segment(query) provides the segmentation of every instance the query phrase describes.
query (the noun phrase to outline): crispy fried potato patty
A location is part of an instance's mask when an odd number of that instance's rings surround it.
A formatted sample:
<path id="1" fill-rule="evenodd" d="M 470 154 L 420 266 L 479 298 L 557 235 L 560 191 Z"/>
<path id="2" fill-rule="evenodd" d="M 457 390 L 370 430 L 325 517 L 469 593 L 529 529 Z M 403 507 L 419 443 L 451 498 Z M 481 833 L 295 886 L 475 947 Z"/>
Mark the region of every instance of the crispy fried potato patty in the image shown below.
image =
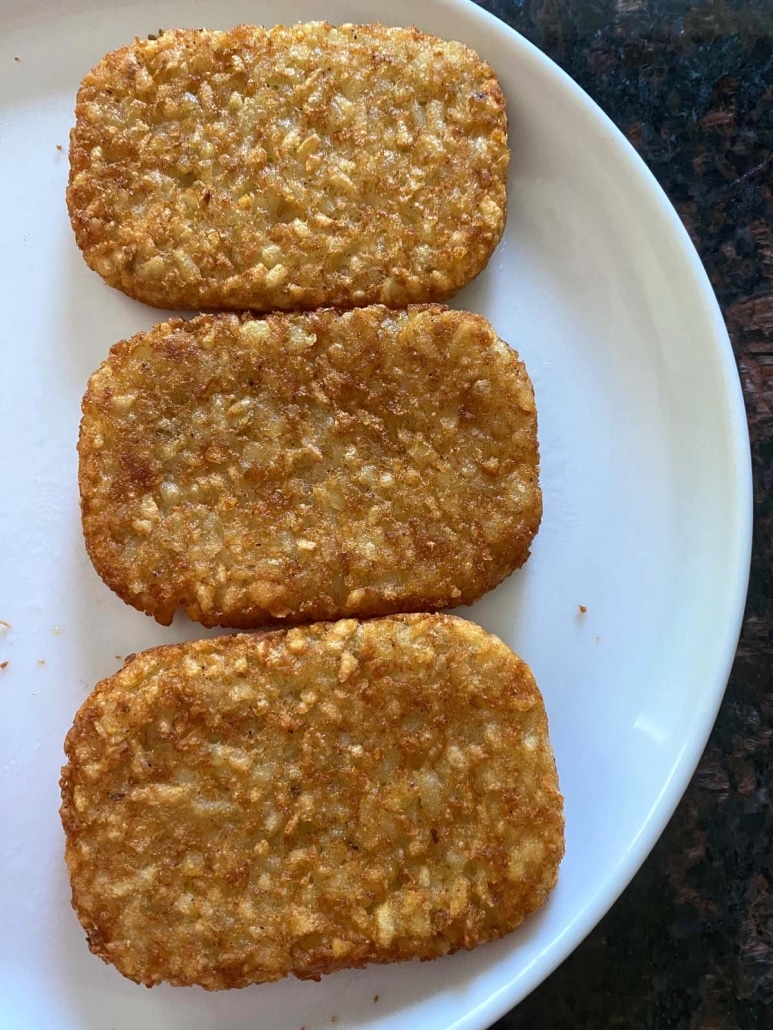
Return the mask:
<path id="1" fill-rule="evenodd" d="M 437 306 L 416 307 L 400 312 L 376 306 L 342 313 L 331 310 L 257 318 L 228 314 L 170 321 L 118 344 L 90 380 L 84 401 L 79 446 L 83 528 L 89 554 L 102 579 L 127 602 L 168 625 L 179 607 L 204 625 L 251 627 L 272 623 L 426 610 L 473 602 L 525 561 L 542 513 L 533 389 L 522 363 L 482 317 Z"/>
<path id="2" fill-rule="evenodd" d="M 268 29 L 243 25 L 228 31 L 174 30 L 109 53 L 81 83 L 70 144 L 70 175 L 67 200 L 76 239 L 89 266 L 113 286 L 142 301 L 159 307 L 272 310 L 305 309 L 327 304 L 348 307 L 380 302 L 395 306 L 450 297 L 483 269 L 501 236 L 506 218 L 507 124 L 504 99 L 492 70 L 470 48 L 410 29 L 314 23 Z"/>
<path id="3" fill-rule="evenodd" d="M 73 902 L 92 951 L 137 983 L 196 984 L 214 990 L 280 979 L 290 973 L 312 979 L 341 968 L 418 958 L 430 959 L 503 936 L 544 903 L 556 880 L 564 846 L 562 806 L 543 702 L 528 666 L 498 639 L 472 624 L 450 616 L 418 614 L 359 622 L 352 620 L 154 648 L 130 659 L 121 671 L 100 683 L 82 706 L 66 739 L 61 808 Z"/>

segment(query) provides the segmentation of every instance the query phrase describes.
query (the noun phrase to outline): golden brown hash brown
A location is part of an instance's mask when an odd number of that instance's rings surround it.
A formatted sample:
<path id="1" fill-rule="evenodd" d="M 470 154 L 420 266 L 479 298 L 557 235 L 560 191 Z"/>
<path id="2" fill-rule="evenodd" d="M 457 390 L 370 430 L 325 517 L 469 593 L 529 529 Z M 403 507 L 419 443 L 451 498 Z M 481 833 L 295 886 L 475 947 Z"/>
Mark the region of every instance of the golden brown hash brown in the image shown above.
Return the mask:
<path id="1" fill-rule="evenodd" d="M 341 968 L 416 958 L 429 959 L 501 937 L 547 900 L 563 854 L 563 812 L 542 698 L 528 666 L 495 637 L 470 623 L 450 616 L 418 614 L 361 622 L 350 620 L 166 646 L 142 653 L 98 686 L 82 706 L 68 735 L 61 783 L 72 900 L 92 951 L 137 983 L 198 984 L 212 991 L 278 979 L 290 973 L 312 979 Z"/>
<path id="2" fill-rule="evenodd" d="M 342 313 L 331 310 L 258 318 L 225 314 L 171 321 L 117 344 L 90 381 L 84 400 L 79 446 L 82 517 L 87 548 L 98 574 L 126 602 L 169 625 L 178 607 L 203 624 L 240 627 L 441 608 L 473 602 L 525 561 L 542 513 L 533 389 L 523 365 L 483 317 L 438 306 L 414 307 L 400 312 L 374 306 Z"/>
<path id="3" fill-rule="evenodd" d="M 76 101 L 76 124 L 71 134 L 68 206 L 77 241 L 89 265 L 111 285 L 144 302 L 161 307 L 270 310 L 305 309 L 328 304 L 345 307 L 381 302 L 394 306 L 446 299 L 482 271 L 503 232 L 506 214 L 507 122 L 504 98 L 492 70 L 470 48 L 410 29 L 315 22 L 268 29 L 243 25 L 226 32 L 177 29 L 109 53 L 83 81 Z"/>

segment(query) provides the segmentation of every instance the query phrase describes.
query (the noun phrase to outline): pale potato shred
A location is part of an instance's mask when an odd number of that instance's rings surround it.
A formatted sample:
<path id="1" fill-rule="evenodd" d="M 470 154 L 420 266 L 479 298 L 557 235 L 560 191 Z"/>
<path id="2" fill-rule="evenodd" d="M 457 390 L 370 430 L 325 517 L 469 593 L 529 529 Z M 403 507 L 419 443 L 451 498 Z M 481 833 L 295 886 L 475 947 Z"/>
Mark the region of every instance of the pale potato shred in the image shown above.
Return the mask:
<path id="1" fill-rule="evenodd" d="M 564 850 L 563 812 L 542 698 L 528 666 L 495 637 L 456 617 L 420 614 L 309 625 L 257 635 L 239 635 L 157 648 L 130 658 L 122 670 L 99 685 L 81 707 L 66 740 L 67 763 L 62 772 L 62 811 L 73 903 L 93 952 L 138 983 L 199 984 L 210 991 L 275 980 L 290 974 L 313 979 L 341 968 L 443 955 L 506 935 L 547 900 Z"/>
<path id="2" fill-rule="evenodd" d="M 473 602 L 525 562 L 542 513 L 534 394 L 523 364 L 483 317 L 430 304 L 397 312 L 382 306 L 265 317 L 225 314 L 173 320 L 118 344 L 87 385 L 79 443 L 83 528 L 89 554 L 102 579 L 127 602 L 168 625 L 179 607 L 202 624 L 252 628 L 270 623 L 439 609 Z"/>
<path id="3" fill-rule="evenodd" d="M 88 264 L 110 284 L 141 301 L 165 308 L 296 310 L 330 304 L 345 307 L 381 302 L 394 306 L 446 299 L 482 271 L 502 234 L 506 218 L 507 122 L 504 98 L 491 68 L 463 43 L 447 42 L 412 29 L 316 22 L 268 29 L 243 25 L 228 31 L 176 29 L 109 53 L 82 82 L 76 104 L 76 124 L 71 134 L 68 205 L 76 239 Z"/>

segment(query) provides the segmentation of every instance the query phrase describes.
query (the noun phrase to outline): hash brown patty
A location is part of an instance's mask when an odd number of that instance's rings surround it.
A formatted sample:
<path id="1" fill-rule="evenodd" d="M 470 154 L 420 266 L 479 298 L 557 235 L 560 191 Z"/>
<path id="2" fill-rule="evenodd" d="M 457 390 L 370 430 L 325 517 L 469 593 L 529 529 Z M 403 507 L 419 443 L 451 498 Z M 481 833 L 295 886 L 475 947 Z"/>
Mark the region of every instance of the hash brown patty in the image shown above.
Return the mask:
<path id="1" fill-rule="evenodd" d="M 543 904 L 555 883 L 564 848 L 563 812 L 542 698 L 529 668 L 497 638 L 459 618 L 419 613 L 361 622 L 350 620 L 159 647 L 132 657 L 116 675 L 101 682 L 80 708 L 65 745 L 68 762 L 62 772 L 62 817 L 74 906 L 93 952 L 138 984 L 198 985 L 214 990 L 276 980 L 290 974 L 311 980 L 342 968 L 419 958 L 430 959 L 501 937 Z"/>
<path id="2" fill-rule="evenodd" d="M 79 441 L 82 520 L 87 549 L 100 576 L 126 602 L 168 625 L 179 607 L 200 624 L 248 628 L 274 623 L 428 610 L 472 603 L 524 562 L 541 517 L 536 412 L 532 387 L 523 364 L 483 317 L 435 305 L 396 312 L 382 306 L 260 318 L 223 314 L 166 322 L 116 345 L 87 385 Z"/>
<path id="3" fill-rule="evenodd" d="M 228 31 L 176 29 L 109 53 L 83 80 L 76 101 L 76 123 L 70 137 L 70 172 L 67 201 L 76 240 L 89 266 L 108 282 L 138 300 L 163 308 L 293 310 L 329 305 L 348 307 L 383 301 L 391 306 L 446 299 L 483 270 L 503 231 L 506 216 L 507 122 L 504 98 L 491 68 L 463 43 L 443 41 L 413 29 L 315 22 L 271 29 L 242 25 Z"/>

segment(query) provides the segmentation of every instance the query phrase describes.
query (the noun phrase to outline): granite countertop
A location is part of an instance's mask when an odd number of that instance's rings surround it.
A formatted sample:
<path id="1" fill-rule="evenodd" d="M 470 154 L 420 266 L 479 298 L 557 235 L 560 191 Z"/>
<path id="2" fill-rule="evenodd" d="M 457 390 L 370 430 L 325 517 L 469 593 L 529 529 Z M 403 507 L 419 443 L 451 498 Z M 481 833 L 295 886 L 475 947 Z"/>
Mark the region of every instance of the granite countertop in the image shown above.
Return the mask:
<path id="1" fill-rule="evenodd" d="M 679 212 L 704 262 L 728 324 L 746 399 L 754 468 L 756 525 L 749 598 L 737 656 L 720 715 L 696 774 L 671 823 L 645 865 L 609 914 L 567 961 L 521 1005 L 495 1025 L 501 1030 L 629 1030 L 758 1030 L 773 1026 L 773 767 L 773 295 L 773 0 L 483 0 L 480 5 L 505 20 L 564 68 L 600 105 L 638 150 Z"/>

